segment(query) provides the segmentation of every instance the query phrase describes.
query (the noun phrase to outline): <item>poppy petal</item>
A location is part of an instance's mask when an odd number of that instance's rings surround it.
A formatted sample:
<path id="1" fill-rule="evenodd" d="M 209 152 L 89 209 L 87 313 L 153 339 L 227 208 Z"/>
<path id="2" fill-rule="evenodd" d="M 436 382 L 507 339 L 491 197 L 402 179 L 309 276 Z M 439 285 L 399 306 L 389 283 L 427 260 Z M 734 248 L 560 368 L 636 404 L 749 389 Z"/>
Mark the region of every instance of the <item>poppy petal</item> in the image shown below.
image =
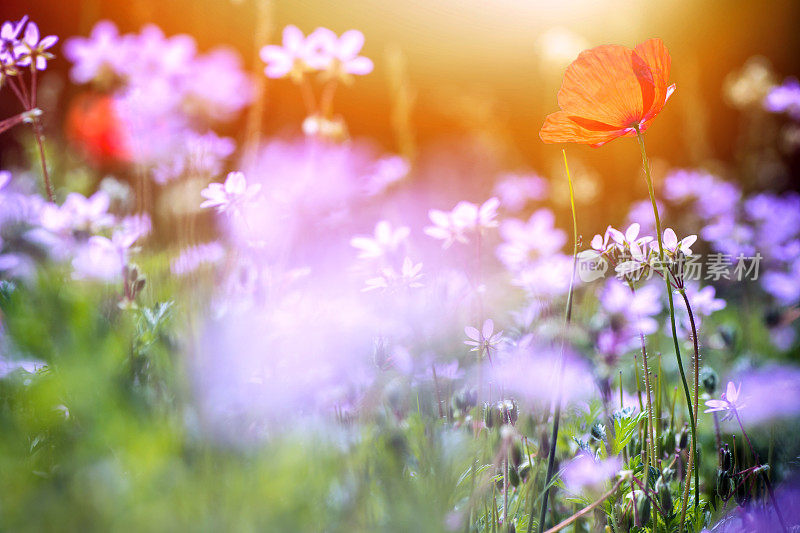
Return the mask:
<path id="1" fill-rule="evenodd" d="M 575 121 L 575 117 L 568 113 L 563 111 L 559 111 L 548 115 L 540 131 L 540 137 L 543 142 L 548 143 L 563 143 L 572 142 L 584 144 L 597 145 L 602 144 L 621 136 L 625 133 L 625 130 L 616 130 L 607 125 L 602 125 L 610 129 L 600 130 L 592 129 Z"/>
<path id="2" fill-rule="evenodd" d="M 626 128 L 639 123 L 643 117 L 644 109 L 641 83 L 635 71 L 647 71 L 647 64 L 631 49 L 616 45 L 604 45 L 582 52 L 579 56 L 567 69 L 558 97 L 558 102 L 561 109 L 569 114 L 607 124 L 615 128 Z"/>
<path id="3" fill-rule="evenodd" d="M 663 109 L 664 105 L 674 89 L 667 86 L 669 78 L 671 66 L 671 58 L 666 47 L 661 39 L 655 38 L 646 41 L 636 46 L 635 51 L 636 55 L 642 59 L 647 65 L 651 74 L 654 92 L 652 104 L 645 114 L 645 120 L 652 119 Z"/>

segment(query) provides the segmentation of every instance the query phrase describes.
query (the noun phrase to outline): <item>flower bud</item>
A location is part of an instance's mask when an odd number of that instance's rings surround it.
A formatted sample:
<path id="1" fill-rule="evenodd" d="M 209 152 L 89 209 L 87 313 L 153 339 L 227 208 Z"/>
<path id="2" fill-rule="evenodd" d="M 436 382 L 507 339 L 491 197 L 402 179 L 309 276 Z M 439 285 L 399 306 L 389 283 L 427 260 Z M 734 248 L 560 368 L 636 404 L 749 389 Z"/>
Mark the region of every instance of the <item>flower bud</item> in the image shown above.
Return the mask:
<path id="1" fill-rule="evenodd" d="M 658 495 L 659 503 L 665 513 L 672 513 L 673 501 L 671 491 L 670 491 L 668 482 L 661 476 L 656 483 L 655 488 Z"/>
<path id="2" fill-rule="evenodd" d="M 453 407 L 458 410 L 465 413 L 477 405 L 477 392 L 475 388 L 464 387 L 457 392 L 453 397 Z"/>
<path id="3" fill-rule="evenodd" d="M 649 522 L 651 509 L 650 500 L 644 492 L 640 492 L 637 497 L 637 511 L 639 520 L 641 525 L 643 526 Z"/>
<path id="4" fill-rule="evenodd" d="M 731 494 L 733 488 L 730 476 L 727 471 L 722 469 L 718 469 L 717 474 L 717 483 L 716 488 L 718 496 L 724 501 L 730 498 Z"/>
<path id="5" fill-rule="evenodd" d="M 596 422 L 591 429 L 591 436 L 599 441 L 606 441 L 606 430 L 605 425 L 601 424 L 600 422 Z"/>
<path id="6" fill-rule="evenodd" d="M 732 471 L 733 465 L 732 454 L 727 444 L 720 451 L 720 468 L 730 474 Z"/>
<path id="7" fill-rule="evenodd" d="M 529 462 L 525 460 L 525 463 L 521 464 L 518 469 L 518 472 L 519 476 L 522 480 L 526 480 L 530 472 L 530 468 L 531 466 Z"/>
<path id="8" fill-rule="evenodd" d="M 750 498 L 750 495 L 747 487 L 748 483 L 743 482 L 744 478 L 741 474 L 737 474 L 731 478 L 735 487 L 735 499 L 738 505 L 743 506 L 747 503 Z"/>
<path id="9" fill-rule="evenodd" d="M 688 425 L 684 425 L 679 436 L 678 447 L 681 451 L 687 448 L 689 435 Z"/>
<path id="10" fill-rule="evenodd" d="M 736 340 L 736 333 L 735 329 L 729 326 L 722 325 L 724 326 L 720 326 L 719 331 L 721 337 L 723 341 L 728 348 L 732 348 L 735 344 Z"/>
<path id="11" fill-rule="evenodd" d="M 670 453 L 674 450 L 676 442 L 675 441 L 675 434 L 671 429 L 666 432 L 662 434 L 662 448 Z"/>
<path id="12" fill-rule="evenodd" d="M 521 445 L 516 441 L 511 448 L 511 462 L 514 467 L 519 467 L 522 462 L 523 456 L 522 449 Z"/>
<path id="13" fill-rule="evenodd" d="M 714 395 L 715 391 L 716 392 L 719 380 L 718 376 L 712 368 L 708 367 L 704 367 L 700 372 L 699 377 L 705 390 L 709 395 Z"/>
<path id="14" fill-rule="evenodd" d="M 488 403 L 484 404 L 484 422 L 487 428 L 491 428 L 502 425 L 504 421 L 503 404 L 501 401 L 493 404 Z"/>
<path id="15" fill-rule="evenodd" d="M 502 422 L 513 425 L 517 421 L 519 412 L 517 404 L 515 400 L 505 400 L 497 402 L 497 409 L 501 414 Z"/>
<path id="16" fill-rule="evenodd" d="M 514 487 L 516 487 L 519 485 L 520 479 L 519 475 L 516 469 L 517 468 L 510 467 L 508 473 L 509 484 Z"/>
<path id="17" fill-rule="evenodd" d="M 633 524 L 632 507 L 629 502 L 627 504 L 621 501 L 614 505 L 613 512 L 613 517 L 618 531 L 629 531 Z"/>
<path id="18" fill-rule="evenodd" d="M 549 436 L 547 430 L 543 429 L 540 435 L 539 443 L 539 447 L 537 451 L 537 456 L 542 459 L 547 458 L 549 451 Z"/>
<path id="19" fill-rule="evenodd" d="M 628 455 L 631 457 L 635 456 L 640 448 L 639 438 L 636 434 L 629 442 L 627 446 Z"/>

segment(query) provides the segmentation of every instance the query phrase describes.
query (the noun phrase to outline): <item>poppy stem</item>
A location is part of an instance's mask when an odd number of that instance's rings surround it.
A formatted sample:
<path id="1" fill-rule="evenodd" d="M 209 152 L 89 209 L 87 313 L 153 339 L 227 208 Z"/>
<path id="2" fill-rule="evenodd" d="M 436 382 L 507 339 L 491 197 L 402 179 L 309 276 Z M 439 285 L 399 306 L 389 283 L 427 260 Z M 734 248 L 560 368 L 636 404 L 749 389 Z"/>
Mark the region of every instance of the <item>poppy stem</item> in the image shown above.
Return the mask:
<path id="1" fill-rule="evenodd" d="M 666 285 L 672 334 L 677 363 L 686 398 L 691 426 L 692 445 L 694 458 L 695 478 L 695 506 L 699 505 L 699 476 L 698 472 L 699 466 L 696 442 L 696 423 L 692 405 L 692 399 L 685 373 L 680 352 L 676 324 L 671 280 L 666 272 L 664 276 Z M 643 135 L 637 126 L 636 131 L 642 158 L 648 190 L 654 214 L 656 226 L 656 233 L 659 250 L 659 262 L 663 268 L 664 262 L 664 253 L 662 237 L 662 229 L 653 186 L 649 162 L 646 152 Z M 685 515 L 686 498 L 682 505 L 682 516 Z M 683 522 L 679 528 L 683 531 Z"/>
<path id="2" fill-rule="evenodd" d="M 557 370 L 558 380 L 556 398 L 554 402 L 553 425 L 548 458 L 548 463 L 545 481 L 545 489 L 542 499 L 538 532 L 543 533 L 547 511 L 548 498 L 550 490 L 549 486 L 554 472 L 555 462 L 555 457 L 559 428 L 561 409 L 562 395 L 563 351 L 564 341 L 562 337 L 562 348 Z M 577 265 L 578 241 L 577 222 L 572 181 L 568 166 L 565 150 L 561 150 L 569 185 L 570 201 L 573 225 L 573 262 L 565 314 L 565 335 L 571 321 L 572 311 L 575 273 Z M 528 533 L 531 532 L 533 521 L 533 505 L 528 524 Z"/>

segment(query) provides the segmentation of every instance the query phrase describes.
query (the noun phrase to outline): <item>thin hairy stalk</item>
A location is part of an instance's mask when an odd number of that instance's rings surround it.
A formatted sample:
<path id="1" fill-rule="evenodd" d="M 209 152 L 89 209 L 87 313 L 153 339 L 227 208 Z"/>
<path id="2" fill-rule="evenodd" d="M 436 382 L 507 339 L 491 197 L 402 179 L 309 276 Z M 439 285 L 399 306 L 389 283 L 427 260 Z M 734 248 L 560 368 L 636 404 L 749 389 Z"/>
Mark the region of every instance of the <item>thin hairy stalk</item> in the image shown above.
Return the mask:
<path id="1" fill-rule="evenodd" d="M 50 202 L 55 202 L 55 197 L 47 166 L 43 142 L 43 136 L 40 117 L 35 116 L 32 125 L 35 139 L 37 144 L 47 196 Z M 30 105 L 28 111 L 36 107 L 37 83 L 37 72 L 34 61 L 31 65 L 31 95 L 29 98 Z M 21 84 L 23 88 L 23 94 L 25 88 L 24 84 Z"/>
<path id="2" fill-rule="evenodd" d="M 25 121 L 27 111 L 1 121 L 0 122 L 0 133 L 2 133 Z"/>
<path id="3" fill-rule="evenodd" d="M 661 354 L 657 352 L 658 360 L 658 372 L 655 377 L 656 379 L 655 407 L 655 412 L 657 416 L 655 429 L 656 433 L 655 438 L 655 450 L 656 454 L 657 468 L 660 468 L 662 454 L 663 450 L 660 449 L 661 445 L 662 413 L 662 377 L 663 375 L 661 361 Z"/>
<path id="4" fill-rule="evenodd" d="M 772 486 L 768 476 L 762 471 L 761 471 L 767 490 L 781 525 L 784 533 L 788 533 L 788 529 L 776 500 Z M 750 440 L 749 436 L 746 432 L 737 409 L 733 406 L 732 410 L 750 450 L 757 465 L 761 464 L 757 453 Z"/>
<path id="5" fill-rule="evenodd" d="M 436 396 L 439 418 L 444 418 L 442 407 L 442 400 L 439 387 L 435 366 L 432 362 L 431 367 L 433 377 Z"/>
<path id="6" fill-rule="evenodd" d="M 561 408 L 564 337 L 562 337 L 561 352 L 557 365 L 557 390 L 554 404 L 553 425 L 548 460 L 548 464 L 545 481 L 545 487 L 549 486 L 552 478 L 555 465 L 555 457 L 559 428 Z M 577 222 L 574 200 L 573 184 L 569 170 L 565 151 L 561 150 L 569 185 L 570 201 L 573 225 L 573 260 L 565 313 L 565 335 L 571 321 L 574 289 L 574 279 L 577 266 L 578 241 Z M 544 491 L 540 512 L 539 527 L 538 531 L 542 533 L 546 519 L 549 488 Z M 528 532 L 530 533 L 533 520 L 532 512 L 528 524 Z"/>
<path id="7" fill-rule="evenodd" d="M 653 507 L 657 511 L 657 515 L 660 515 L 666 522 L 667 516 L 665 510 L 661 506 L 658 500 L 657 495 L 655 492 L 647 488 L 641 481 L 634 477 L 630 478 L 637 484 L 645 495 L 650 501 Z M 656 518 L 654 515 L 654 527 L 655 525 Z M 655 526 L 654 529 L 658 529 Z"/>
<path id="8" fill-rule="evenodd" d="M 26 99 L 22 93 L 15 76 L 13 76 L 6 74 L 7 86 L 11 87 L 18 99 L 21 103 L 24 109 L 28 110 L 30 107 Z"/>
<path id="9" fill-rule="evenodd" d="M 699 373 L 700 357 L 698 339 L 698 334 L 693 312 L 688 297 L 684 288 L 681 288 L 679 291 L 684 301 L 689 318 L 693 343 L 694 355 L 693 362 L 694 366 L 693 370 L 694 376 L 694 395 L 693 399 L 694 403 L 694 417 L 697 421 L 699 402 Z M 696 483 L 695 488 L 695 507 L 698 503 L 697 500 L 700 497 L 697 493 L 698 487 Z M 699 476 L 699 464 L 696 464 L 695 475 Z"/>
<path id="10" fill-rule="evenodd" d="M 654 418 L 653 407 L 651 397 L 651 392 L 650 373 L 648 365 L 648 358 L 645 337 L 639 326 L 640 319 L 637 312 L 637 326 L 639 330 L 639 334 L 643 359 L 643 369 L 644 373 L 648 414 L 648 437 L 649 443 L 647 447 L 647 459 L 644 480 L 647 482 L 650 470 L 650 466 L 655 462 L 655 443 L 653 431 L 654 425 Z M 632 283 L 628 283 L 632 295 L 635 295 L 635 290 Z"/>
<path id="11" fill-rule="evenodd" d="M 505 455 L 504 462 L 504 469 L 503 473 L 504 477 L 503 481 L 504 485 L 503 508 L 503 524 L 508 531 L 508 501 L 509 479 L 509 461 L 508 457 L 510 452 L 507 450 Z"/>
<path id="12" fill-rule="evenodd" d="M 298 83 L 301 91 L 301 95 L 308 115 L 310 116 L 316 113 L 316 101 L 309 81 L 307 76 L 303 74 L 301 79 Z"/>
<path id="13" fill-rule="evenodd" d="M 558 524 L 552 528 L 548 529 L 545 533 L 554 533 L 561 530 L 588 513 L 601 504 L 607 499 L 614 494 L 619 487 L 623 483 L 624 479 L 620 478 L 611 489 L 602 495 L 599 499 Z"/>
<path id="14" fill-rule="evenodd" d="M 47 195 L 50 202 L 55 202 L 55 197 L 47 166 L 43 143 L 43 137 L 41 129 L 41 125 L 38 118 L 36 118 L 33 125 L 34 134 L 38 148 L 38 151 L 42 168 L 43 176 Z"/>
<path id="15" fill-rule="evenodd" d="M 664 278 L 666 285 L 670 318 L 671 330 L 678 368 L 682 382 L 689 412 L 691 431 L 693 455 L 697 455 L 696 442 L 696 424 L 691 395 L 687 381 L 681 357 L 677 331 L 671 282 L 669 276 L 665 273 Z M 657 239 L 660 265 L 664 266 L 664 253 L 661 224 L 653 186 L 649 162 L 646 152 L 643 136 L 637 126 L 636 130 L 642 158 L 648 190 L 655 218 Z M 699 505 L 699 474 L 695 470 L 695 505 Z M 682 516 L 685 515 L 686 500 L 682 505 Z M 694 466 L 699 468 L 698 458 L 694 457 Z M 683 531 L 683 519 L 679 528 Z M 688 464 L 693 465 L 692 460 Z M 691 474 L 691 470 L 686 473 Z"/>
<path id="16" fill-rule="evenodd" d="M 335 78 L 326 83 L 322 90 L 322 93 L 320 99 L 320 111 L 323 117 L 330 119 L 333 117 L 333 101 L 338 82 Z"/>

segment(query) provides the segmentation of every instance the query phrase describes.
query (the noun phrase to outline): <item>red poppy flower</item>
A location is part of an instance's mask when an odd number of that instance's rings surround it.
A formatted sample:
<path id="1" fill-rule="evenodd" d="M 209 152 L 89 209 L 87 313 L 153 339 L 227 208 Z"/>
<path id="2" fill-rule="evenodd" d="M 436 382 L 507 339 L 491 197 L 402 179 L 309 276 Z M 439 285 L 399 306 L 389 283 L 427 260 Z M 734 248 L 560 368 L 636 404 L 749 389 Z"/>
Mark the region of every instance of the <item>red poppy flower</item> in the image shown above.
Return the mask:
<path id="1" fill-rule="evenodd" d="M 94 163 L 100 165 L 117 162 L 127 162 L 130 158 L 127 139 L 127 133 L 119 119 L 115 108 L 113 98 L 108 95 L 102 94 L 87 93 L 79 96 L 72 103 L 66 119 L 66 127 L 68 138 Z"/>
<path id="2" fill-rule="evenodd" d="M 661 39 L 650 39 L 632 49 L 617 45 L 603 45 L 583 52 L 568 67 L 558 94 L 558 103 L 561 111 L 548 115 L 540 132 L 540 138 L 547 143 L 573 142 L 599 146 L 619 137 L 636 135 L 636 130 L 642 131 L 646 130 L 674 91 L 675 85 L 667 85 L 671 62 L 669 54 Z"/>

